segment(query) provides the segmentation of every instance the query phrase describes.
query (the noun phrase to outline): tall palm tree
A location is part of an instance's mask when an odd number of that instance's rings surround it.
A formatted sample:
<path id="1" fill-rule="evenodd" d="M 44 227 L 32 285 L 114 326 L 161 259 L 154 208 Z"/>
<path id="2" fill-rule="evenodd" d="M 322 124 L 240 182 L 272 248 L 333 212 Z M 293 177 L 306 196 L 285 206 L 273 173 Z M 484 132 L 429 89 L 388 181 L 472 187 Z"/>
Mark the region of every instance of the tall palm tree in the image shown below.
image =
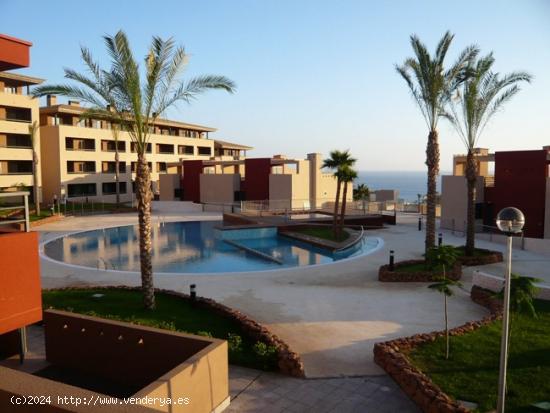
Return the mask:
<path id="1" fill-rule="evenodd" d="M 353 181 L 358 178 L 357 172 L 348 165 L 343 165 L 337 173 L 339 174 L 340 180 L 343 186 L 342 204 L 340 220 L 340 223 L 338 231 L 339 236 L 341 236 L 345 222 L 345 216 L 347 201 L 347 195 L 349 184 L 353 185 Z"/>
<path id="2" fill-rule="evenodd" d="M 35 212 L 38 217 L 40 214 L 40 202 L 39 198 L 40 194 L 39 192 L 38 177 L 38 166 L 39 160 L 36 150 L 37 139 L 36 138 L 36 133 L 38 129 L 38 124 L 35 120 L 28 128 L 31 145 L 32 155 L 32 164 L 33 186 L 33 195 L 35 207 Z"/>
<path id="3" fill-rule="evenodd" d="M 437 127 L 439 118 L 445 114 L 445 107 L 451 95 L 466 77 L 467 73 L 466 69 L 469 61 L 477 56 L 479 50 L 474 46 L 469 46 L 461 53 L 455 63 L 446 69 L 444 65 L 446 56 L 454 36 L 448 30 L 438 43 L 434 56 L 432 57 L 425 46 L 415 34 L 410 37 L 411 45 L 415 54 L 415 58 L 407 58 L 401 66 L 396 65 L 396 70 L 405 80 L 414 99 L 417 103 L 429 129 L 426 151 L 427 179 L 427 213 L 425 247 L 426 251 L 435 245 L 436 217 L 436 180 L 439 173 L 439 139 Z"/>
<path id="4" fill-rule="evenodd" d="M 151 178 L 145 154 L 153 126 L 159 117 L 169 108 L 180 101 L 189 102 L 208 89 L 221 89 L 232 93 L 235 89 L 235 84 L 225 76 L 208 75 L 196 77 L 184 82 L 180 80 L 180 76 L 187 64 L 188 57 L 183 47 L 175 45 L 172 39 L 165 40 L 154 36 L 144 60 L 144 72 L 133 54 L 126 35 L 122 30 L 111 36 L 104 36 L 104 40 L 112 66 L 107 70 L 101 68 L 87 48 L 81 48 L 81 56 L 89 72 L 89 76 L 70 69 L 65 69 L 65 78 L 74 81 L 77 85 L 46 85 L 35 88 L 34 95 L 58 94 L 78 99 L 90 105 L 87 113 L 119 124 L 121 128 L 129 134 L 136 147 L 137 157 L 136 180 L 136 192 L 138 211 L 141 280 L 144 296 L 144 304 L 147 309 L 154 309 L 155 303 L 152 264 L 151 221 Z"/>
<path id="5" fill-rule="evenodd" d="M 330 169 L 335 171 L 334 174 L 337 180 L 337 184 L 334 208 L 333 219 L 333 232 L 335 237 L 337 236 L 338 216 L 340 195 L 341 191 L 341 180 L 338 171 L 341 167 L 346 166 L 353 166 L 357 159 L 352 158 L 349 150 L 343 151 L 338 150 L 334 150 L 329 153 L 329 157 L 323 161 L 322 168 Z"/>
<path id="6" fill-rule="evenodd" d="M 456 97 L 450 101 L 450 110 L 445 117 L 452 123 L 465 145 L 467 150 L 466 178 L 467 182 L 467 228 L 465 254 L 471 257 L 474 253 L 475 245 L 475 191 L 478 172 L 474 153 L 474 149 L 486 125 L 497 112 L 520 90 L 518 83 L 522 81 L 530 82 L 532 78 L 527 72 L 513 72 L 502 76 L 492 71 L 494 60 L 492 53 L 486 56 L 471 62 L 468 79 L 462 85 L 457 92 Z"/>

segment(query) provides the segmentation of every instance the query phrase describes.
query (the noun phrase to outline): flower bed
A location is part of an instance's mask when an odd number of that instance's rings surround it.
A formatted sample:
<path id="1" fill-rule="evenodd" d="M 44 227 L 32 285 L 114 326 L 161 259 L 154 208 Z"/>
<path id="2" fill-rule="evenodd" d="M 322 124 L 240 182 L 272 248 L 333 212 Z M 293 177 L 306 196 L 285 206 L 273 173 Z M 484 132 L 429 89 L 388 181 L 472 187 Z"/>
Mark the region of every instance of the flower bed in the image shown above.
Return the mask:
<path id="1" fill-rule="evenodd" d="M 433 341 L 445 335 L 444 330 L 425 334 L 419 334 L 409 337 L 397 339 L 381 343 L 376 343 L 374 347 L 374 361 L 384 369 L 404 391 L 419 407 L 423 412 L 460 413 L 470 412 L 467 408 L 461 405 L 446 394 L 425 374 L 418 369 L 411 363 L 406 354 L 419 345 Z M 478 321 L 472 321 L 448 331 L 451 336 L 463 335 L 493 322 L 501 317 L 499 302 L 492 297 L 492 293 L 480 288 L 473 287 L 471 295 L 472 300 L 490 309 L 492 314 Z"/>
<path id="2" fill-rule="evenodd" d="M 386 282 L 431 282 L 440 277 L 441 273 L 440 271 L 428 270 L 420 270 L 406 271 L 403 267 L 412 266 L 416 266 L 419 264 L 424 264 L 425 260 L 408 260 L 395 263 L 393 271 L 389 269 L 389 265 L 384 265 L 380 267 L 378 277 L 379 281 Z M 460 263 L 456 263 L 452 268 L 447 271 L 446 276 L 450 279 L 455 281 L 460 279 L 462 275 L 462 268 Z"/>
<path id="3" fill-rule="evenodd" d="M 474 256 L 459 255 L 458 259 L 462 265 L 467 266 L 474 266 L 492 264 L 504 261 L 502 252 L 485 249 L 481 249 L 477 248 L 475 250 Z M 456 249 L 463 251 L 463 246 L 462 249 L 458 248 Z"/>

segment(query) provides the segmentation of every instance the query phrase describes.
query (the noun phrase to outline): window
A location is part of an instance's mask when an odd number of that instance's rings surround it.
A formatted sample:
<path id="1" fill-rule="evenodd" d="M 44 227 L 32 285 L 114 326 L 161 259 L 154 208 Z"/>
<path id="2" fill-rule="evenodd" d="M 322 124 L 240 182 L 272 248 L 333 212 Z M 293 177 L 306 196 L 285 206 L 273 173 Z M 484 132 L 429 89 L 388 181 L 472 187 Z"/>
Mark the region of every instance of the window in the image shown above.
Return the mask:
<path id="1" fill-rule="evenodd" d="M 146 151 L 144 152 L 149 153 L 153 152 L 152 151 L 152 145 L 151 143 L 147 143 Z M 136 153 L 136 144 L 135 142 L 131 142 L 131 152 Z"/>
<path id="2" fill-rule="evenodd" d="M 166 144 L 157 144 L 156 147 L 156 153 L 163 154 L 174 154 L 174 145 Z"/>
<path id="3" fill-rule="evenodd" d="M 15 148 L 32 148 L 32 144 L 31 142 L 30 135 L 24 134 L 0 134 L 0 147 Z"/>
<path id="4" fill-rule="evenodd" d="M 114 161 L 103 161 L 102 164 L 102 172 L 105 173 L 116 173 L 116 162 Z M 119 173 L 126 173 L 126 163 L 124 162 L 119 162 Z"/>
<path id="5" fill-rule="evenodd" d="M 97 192 L 96 191 L 96 183 L 87 183 L 83 184 L 67 184 L 68 196 L 69 198 L 73 197 L 88 196 L 95 196 Z"/>
<path id="6" fill-rule="evenodd" d="M 95 161 L 67 161 L 67 173 L 95 173 L 96 171 Z"/>
<path id="7" fill-rule="evenodd" d="M 157 162 L 156 170 L 157 172 L 166 173 L 167 171 L 167 166 L 166 162 Z"/>
<path id="8" fill-rule="evenodd" d="M 95 139 L 84 138 L 66 137 L 66 150 L 79 151 L 95 151 Z"/>
<path id="9" fill-rule="evenodd" d="M 10 94 L 17 94 L 17 87 L 13 86 L 5 86 L 4 88 L 4 92 Z"/>
<path id="10" fill-rule="evenodd" d="M 194 155 L 194 147 L 190 145 L 178 145 L 178 154 L 193 155 Z"/>
<path id="11" fill-rule="evenodd" d="M 0 163 L 0 175 L 9 174 L 32 174 L 32 161 L 22 161 L 6 160 L 2 160 Z"/>
<path id="12" fill-rule="evenodd" d="M 137 162 L 131 162 L 131 172 L 134 173 L 136 172 L 137 164 Z M 152 162 L 148 162 L 149 171 L 152 172 Z"/>
<path id="13" fill-rule="evenodd" d="M 5 113 L 5 117 L 3 120 L 13 121 L 20 122 L 26 122 L 30 123 L 32 118 L 31 117 L 31 109 L 14 107 L 3 106 Z"/>
<path id="14" fill-rule="evenodd" d="M 116 194 L 116 182 L 105 182 L 107 183 L 102 183 L 102 191 L 103 195 Z M 119 191 L 121 194 L 125 194 L 127 190 L 127 187 L 126 182 L 119 182 Z"/>
<path id="15" fill-rule="evenodd" d="M 211 154 L 211 149 L 210 147 L 206 147 L 198 146 L 198 155 L 206 155 L 210 156 Z"/>
<path id="16" fill-rule="evenodd" d="M 114 140 L 102 140 L 101 143 L 101 150 L 103 151 L 114 152 L 116 149 L 116 145 Z M 126 150 L 126 142 L 124 141 L 120 141 L 119 139 L 118 144 L 118 151 L 121 152 L 125 152 Z"/>

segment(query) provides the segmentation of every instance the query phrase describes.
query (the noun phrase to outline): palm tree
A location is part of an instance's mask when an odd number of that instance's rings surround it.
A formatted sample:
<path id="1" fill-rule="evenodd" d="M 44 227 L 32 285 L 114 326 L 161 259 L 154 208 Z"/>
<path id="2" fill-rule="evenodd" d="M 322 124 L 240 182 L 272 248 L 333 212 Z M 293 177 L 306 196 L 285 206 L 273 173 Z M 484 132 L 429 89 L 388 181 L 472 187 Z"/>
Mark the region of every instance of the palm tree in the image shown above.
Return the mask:
<path id="1" fill-rule="evenodd" d="M 50 94 L 58 94 L 78 99 L 89 104 L 88 114 L 119 124 L 121 128 L 129 134 L 136 147 L 137 157 L 136 180 L 136 192 L 138 212 L 141 282 L 144 295 L 144 304 L 147 309 L 153 309 L 155 305 L 152 264 L 151 221 L 151 178 L 145 154 L 152 128 L 159 116 L 179 101 L 189 102 L 208 89 L 221 89 L 232 93 L 235 89 L 235 83 L 223 76 L 207 75 L 194 78 L 184 82 L 179 79 L 188 61 L 188 57 L 183 47 L 175 45 L 172 39 L 165 40 L 154 36 L 144 60 L 144 74 L 134 56 L 125 33 L 121 30 L 113 36 L 103 36 L 111 64 L 108 70 L 102 69 L 94 60 L 88 49 L 81 47 L 81 56 L 89 72 L 89 76 L 70 69 L 65 69 L 65 77 L 78 85 L 48 85 L 35 88 L 34 95 L 39 96 Z"/>
<path id="2" fill-rule="evenodd" d="M 333 217 L 333 232 L 335 237 L 337 236 L 338 216 L 340 195 L 341 189 L 341 180 L 338 171 L 341 167 L 346 166 L 353 166 L 357 159 L 352 158 L 348 150 L 344 151 L 334 150 L 330 152 L 329 157 L 323 161 L 322 168 L 326 168 L 330 169 L 335 170 L 334 175 L 337 180 L 337 184 Z"/>
<path id="3" fill-rule="evenodd" d="M 491 70 L 495 60 L 491 52 L 490 54 L 471 63 L 469 71 L 470 75 L 457 92 L 456 98 L 451 100 L 449 106 L 451 111 L 445 115 L 459 134 L 467 149 L 466 179 L 467 183 L 467 227 L 465 253 L 468 256 L 473 256 L 475 248 L 475 191 L 478 172 L 474 153 L 474 149 L 484 129 L 493 116 L 520 90 L 518 83 L 522 81 L 530 82 L 532 77 L 526 72 L 513 72 L 502 77 Z"/>
<path id="4" fill-rule="evenodd" d="M 342 234 L 345 222 L 345 216 L 347 200 L 347 194 L 349 185 L 352 184 L 353 186 L 353 182 L 357 177 L 357 172 L 348 165 L 343 165 L 337 172 L 339 176 L 340 180 L 344 187 L 343 191 L 341 212 L 340 223 L 338 231 L 338 237 L 340 238 Z"/>
<path id="5" fill-rule="evenodd" d="M 354 200 L 364 200 L 368 198 L 370 193 L 370 190 L 366 184 L 360 183 L 353 191 L 353 196 Z"/>
<path id="6" fill-rule="evenodd" d="M 426 257 L 428 264 L 437 270 L 441 269 L 442 273 L 436 283 L 429 285 L 429 288 L 437 291 L 443 294 L 444 298 L 444 308 L 445 330 L 446 343 L 445 358 L 449 359 L 449 351 L 450 345 L 448 323 L 448 304 L 447 306 L 448 297 L 451 297 L 454 293 L 452 287 L 457 286 L 461 286 L 460 282 L 452 280 L 446 277 L 446 269 L 452 267 L 455 263 L 457 259 L 458 253 L 455 247 L 447 245 L 441 245 L 443 246 L 434 247 L 428 250 Z"/>
<path id="7" fill-rule="evenodd" d="M 409 37 L 416 57 L 406 59 L 401 66 L 396 66 L 396 70 L 405 80 L 414 99 L 417 103 L 429 129 L 426 153 L 427 177 L 427 213 L 425 247 L 426 251 L 435 245 L 436 215 L 436 179 L 439 172 L 439 158 L 440 158 L 437 126 L 439 118 L 445 114 L 445 107 L 451 95 L 466 77 L 467 73 L 466 69 L 469 61 L 476 57 L 479 50 L 473 46 L 466 48 L 459 56 L 456 62 L 450 68 L 445 69 L 444 64 L 445 58 L 454 36 L 450 32 L 446 32 L 439 42 L 433 58 L 424 45 L 416 35 Z"/>
<path id="8" fill-rule="evenodd" d="M 40 214 L 40 202 L 39 198 L 40 194 L 37 174 L 38 170 L 38 162 L 39 164 L 38 156 L 36 152 L 36 144 L 37 142 L 36 137 L 36 133 L 38 129 L 38 125 L 36 121 L 35 121 L 28 127 L 31 144 L 32 156 L 32 164 L 33 186 L 33 195 L 35 207 L 35 212 L 38 217 Z"/>

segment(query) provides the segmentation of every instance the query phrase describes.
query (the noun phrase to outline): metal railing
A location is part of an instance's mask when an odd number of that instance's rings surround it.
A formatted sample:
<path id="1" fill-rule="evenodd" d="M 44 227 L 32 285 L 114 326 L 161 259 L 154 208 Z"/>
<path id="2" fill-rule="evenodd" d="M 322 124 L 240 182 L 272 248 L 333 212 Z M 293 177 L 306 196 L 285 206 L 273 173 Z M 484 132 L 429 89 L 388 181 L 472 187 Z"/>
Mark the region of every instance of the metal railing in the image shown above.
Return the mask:
<path id="1" fill-rule="evenodd" d="M 15 211 L 23 209 L 23 218 L 14 217 L 8 216 L 7 218 L 0 220 L 0 225 L 8 225 L 20 223 L 24 223 L 25 229 L 25 233 L 30 231 L 29 199 L 30 192 L 20 191 L 15 191 L 13 192 L 0 192 L 0 200 L 3 201 L 4 199 L 18 197 L 23 197 L 23 205 L 8 203 L 0 202 L 0 211 L 6 211 L 13 210 Z"/>

